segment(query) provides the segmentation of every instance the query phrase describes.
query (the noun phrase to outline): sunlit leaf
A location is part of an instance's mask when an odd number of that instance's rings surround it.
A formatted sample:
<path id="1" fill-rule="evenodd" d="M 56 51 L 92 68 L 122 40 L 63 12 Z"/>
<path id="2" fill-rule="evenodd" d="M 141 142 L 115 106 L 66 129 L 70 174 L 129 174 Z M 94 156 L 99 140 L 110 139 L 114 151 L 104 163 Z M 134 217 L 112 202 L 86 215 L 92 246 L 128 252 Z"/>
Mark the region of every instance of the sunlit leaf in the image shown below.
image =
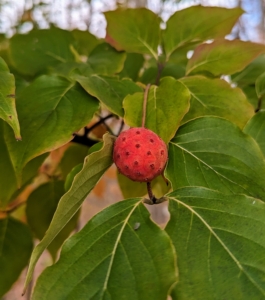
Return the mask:
<path id="1" fill-rule="evenodd" d="M 151 86 L 148 93 L 146 113 L 145 127 L 155 132 L 167 143 L 174 135 L 179 126 L 182 119 L 189 109 L 189 103 L 190 95 L 188 89 L 180 82 L 170 77 L 166 77 L 161 80 L 159 87 L 155 86 Z M 136 93 L 136 94 L 127 96 L 124 100 L 125 121 L 129 126 L 136 127 L 141 127 L 142 123 L 143 109 L 144 93 Z"/>
<path id="2" fill-rule="evenodd" d="M 235 7 L 237 8 L 230 9 L 219 7 L 192 6 L 185 9 L 177 11 L 171 16 L 167 22 L 167 26 L 163 34 L 163 39 L 165 51 L 168 57 L 178 48 L 192 42 L 201 42 L 208 39 L 224 37 L 229 34 L 239 17 L 243 12 L 242 8 Z"/>
<path id="3" fill-rule="evenodd" d="M 57 300 L 62 299 L 112 299 L 119 300 L 123 299 L 130 300 L 157 300 L 166 299 L 170 290 L 177 280 L 176 259 L 171 242 L 166 233 L 151 221 L 149 214 L 139 198 L 119 202 L 107 208 L 95 216 L 80 232 L 69 239 L 63 247 L 60 259 L 55 265 L 45 270 L 38 281 L 33 294 L 32 300 L 41 299 Z"/>
<path id="4" fill-rule="evenodd" d="M 238 72 L 242 70 L 254 59 L 260 54 L 265 52 L 265 46 L 261 44 L 246 42 L 239 40 L 229 40 L 219 39 L 209 44 L 207 43 L 199 45 L 195 50 L 193 55 L 189 61 L 187 67 L 186 72 L 187 74 L 202 73 L 210 73 L 215 76 L 225 75 L 232 74 Z"/>
<path id="5" fill-rule="evenodd" d="M 106 35 L 106 39 L 108 43 L 109 43 L 118 50 L 125 50 L 129 52 L 132 52 L 144 54 L 150 54 L 157 59 L 158 55 L 157 50 L 160 38 L 160 18 L 156 14 L 149 10 L 145 8 L 139 8 L 135 9 L 127 9 L 125 10 L 119 9 L 115 11 L 109 11 L 104 13 L 107 21 Z"/>
<path id="6" fill-rule="evenodd" d="M 258 199 L 248 197 L 244 195 L 227 195 L 200 187 L 189 187 L 174 191 L 169 196 L 169 209 L 171 217 L 166 229 L 172 240 L 178 254 L 179 282 L 175 287 L 172 294 L 172 300 L 192 299 L 201 300 L 224 299 L 264 299 L 265 295 L 264 279 L 265 275 L 265 204 Z"/>

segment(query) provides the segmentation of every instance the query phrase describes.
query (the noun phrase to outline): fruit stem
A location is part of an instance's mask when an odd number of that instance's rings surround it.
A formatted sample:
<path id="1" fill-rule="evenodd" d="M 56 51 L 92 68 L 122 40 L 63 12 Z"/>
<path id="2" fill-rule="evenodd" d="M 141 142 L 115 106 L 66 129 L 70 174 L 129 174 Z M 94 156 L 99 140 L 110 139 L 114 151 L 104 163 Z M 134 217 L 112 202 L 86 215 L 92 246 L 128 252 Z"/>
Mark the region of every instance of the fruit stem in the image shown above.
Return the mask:
<path id="1" fill-rule="evenodd" d="M 146 113 L 147 102 L 149 87 L 150 89 L 151 84 L 147 84 L 146 88 L 145 89 L 144 95 L 143 108 L 142 123 L 142 127 L 145 127 Z"/>
<path id="2" fill-rule="evenodd" d="M 147 189 L 150 200 L 153 202 L 154 205 L 156 203 L 157 199 L 153 193 L 152 190 L 151 186 L 151 182 L 147 182 Z"/>

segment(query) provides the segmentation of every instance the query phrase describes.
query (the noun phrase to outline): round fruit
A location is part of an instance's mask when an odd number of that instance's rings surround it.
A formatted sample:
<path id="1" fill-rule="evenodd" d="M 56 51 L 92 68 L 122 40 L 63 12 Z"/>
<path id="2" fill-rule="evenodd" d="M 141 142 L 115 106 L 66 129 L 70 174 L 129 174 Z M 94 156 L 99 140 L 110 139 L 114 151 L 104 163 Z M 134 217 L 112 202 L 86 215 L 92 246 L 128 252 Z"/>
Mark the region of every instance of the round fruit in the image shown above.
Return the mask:
<path id="1" fill-rule="evenodd" d="M 167 147 L 163 140 L 156 134 L 152 130 L 141 127 L 139 128 L 131 128 L 121 133 L 115 141 L 113 155 L 113 159 L 120 173 L 121 173 L 132 180 L 140 182 L 149 182 L 162 173 L 165 167 L 168 157 Z"/>

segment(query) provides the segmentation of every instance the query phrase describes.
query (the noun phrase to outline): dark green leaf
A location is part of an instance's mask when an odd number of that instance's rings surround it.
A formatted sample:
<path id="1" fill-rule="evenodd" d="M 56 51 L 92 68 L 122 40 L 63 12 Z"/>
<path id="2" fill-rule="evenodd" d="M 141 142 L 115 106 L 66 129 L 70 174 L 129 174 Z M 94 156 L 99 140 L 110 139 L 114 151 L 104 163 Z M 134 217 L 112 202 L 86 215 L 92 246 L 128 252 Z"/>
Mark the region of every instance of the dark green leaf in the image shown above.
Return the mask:
<path id="1" fill-rule="evenodd" d="M 68 174 L 65 181 L 64 188 L 66 192 L 70 189 L 73 182 L 75 176 L 81 171 L 83 167 L 83 163 L 79 164 L 74 167 L 73 168 Z"/>
<path id="2" fill-rule="evenodd" d="M 24 89 L 17 101 L 17 109 L 20 117 L 21 131 L 23 138 L 22 142 L 18 142 L 10 139 L 6 140 L 7 145 L 14 169 L 17 174 L 19 180 L 24 166 L 32 159 L 46 152 L 53 150 L 70 141 L 73 137 L 73 133 L 77 131 L 89 122 L 98 108 L 98 102 L 92 97 L 87 94 L 78 84 L 69 81 L 61 77 L 44 75 L 35 80 L 31 85 Z"/>
<path id="3" fill-rule="evenodd" d="M 232 75 L 231 77 L 233 82 L 235 82 L 240 86 L 244 86 L 248 85 L 255 84 L 256 80 L 261 74 L 265 72 L 265 55 L 260 55 L 255 59 L 245 68 L 242 71 Z"/>
<path id="4" fill-rule="evenodd" d="M 18 278 L 21 272 L 26 266 L 28 262 L 33 245 L 32 239 L 30 231 L 27 226 L 20 222 L 12 218 L 8 217 L 9 218 L 0 219 L 0 269 L 2 270 L 0 273 L 0 297 L 4 295 L 11 287 Z"/>
<path id="5" fill-rule="evenodd" d="M 38 299 L 49 300 L 71 299 L 86 300 L 90 299 L 141 300 L 157 300 L 166 299 L 170 290 L 177 280 L 176 259 L 171 242 L 165 232 L 152 222 L 149 214 L 139 198 L 119 202 L 107 208 L 95 216 L 82 230 L 67 241 L 62 250 L 61 257 L 57 264 L 47 269 L 40 277 L 35 288 L 32 300 Z"/>
<path id="6" fill-rule="evenodd" d="M 110 111 L 120 116 L 124 115 L 122 104 L 123 99 L 129 94 L 133 94 L 142 90 L 137 84 L 132 81 L 128 79 L 124 79 L 120 80 L 114 77 L 107 77 L 95 75 L 88 77 L 77 75 L 74 77 L 88 93 L 93 96 L 100 100 Z"/>
<path id="7" fill-rule="evenodd" d="M 248 134 L 254 138 L 258 144 L 263 153 L 263 154 L 265 158 L 265 110 L 261 110 L 253 116 L 253 117 L 247 124 L 244 129 L 244 132 Z"/>
<path id="8" fill-rule="evenodd" d="M 192 6 L 174 13 L 167 22 L 167 26 L 163 34 L 163 39 L 165 51 L 168 58 L 173 51 L 182 46 L 192 42 L 201 42 L 208 39 L 224 37 L 229 34 L 238 19 L 243 12 L 242 8 L 226 9 L 228 8 L 216 7 Z"/>
<path id="9" fill-rule="evenodd" d="M 44 236 L 50 224 L 60 199 L 64 193 L 64 181 L 52 181 L 47 183 L 40 186 L 30 194 L 27 201 L 26 214 L 28 223 L 31 229 L 37 238 L 41 240 Z M 76 227 L 78 216 L 77 212 L 62 230 L 55 238 L 47 248 L 55 261 L 57 253 L 63 243 L 67 238 L 70 234 Z"/>
<path id="10" fill-rule="evenodd" d="M 125 62 L 124 63 L 124 67 L 120 73 L 119 74 L 120 78 L 129 78 L 135 81 L 137 80 L 139 73 L 142 67 L 144 62 L 144 58 L 142 54 L 134 53 L 127 53 Z"/>
<path id="11" fill-rule="evenodd" d="M 2 119 L 10 125 L 14 131 L 15 137 L 16 139 L 20 140 L 21 138 L 20 131 L 20 127 L 17 114 L 15 100 L 15 81 L 14 76 L 10 73 L 7 65 L 4 60 L 0 57 L 0 118 Z"/>
<path id="12" fill-rule="evenodd" d="M 99 45 L 90 53 L 87 62 L 92 68 L 96 74 L 104 75 L 108 76 L 109 75 L 113 75 L 120 72 L 123 68 L 125 59 L 126 59 L 126 53 L 124 52 L 119 52 L 112 47 L 108 44 L 107 43 L 103 43 Z"/>
<path id="13" fill-rule="evenodd" d="M 119 9 L 115 11 L 109 11 L 104 13 L 107 20 L 107 31 L 106 40 L 113 46 L 118 50 L 125 50 L 129 52 L 132 52 L 144 54 L 150 54 L 157 59 L 158 55 L 157 50 L 160 38 L 160 18 L 156 14 L 149 10 L 145 8 L 138 8 L 136 9 L 127 9 L 125 10 Z"/>
<path id="14" fill-rule="evenodd" d="M 187 88 L 180 82 L 170 77 L 162 78 L 160 86 L 152 86 L 149 90 L 147 102 L 146 114 L 145 127 L 155 132 L 167 143 L 174 136 L 176 131 L 178 128 L 183 117 L 187 112 L 189 108 L 189 104 L 190 94 Z M 125 121 L 130 127 L 141 127 L 142 123 L 143 107 L 144 93 L 137 93 L 133 95 L 129 95 L 124 99 Z"/>
<path id="15" fill-rule="evenodd" d="M 241 132 L 238 127 L 226 120 L 215 117 L 202 117 L 186 123 L 180 127 L 176 135 L 169 144 L 169 160 L 166 171 L 166 176 L 171 182 L 174 190 L 180 187 L 189 186 L 202 186 L 221 191 L 224 193 L 241 193 L 256 197 L 265 201 L 265 189 L 264 185 L 265 171 L 265 162 L 259 147 L 251 137 Z"/>
<path id="16" fill-rule="evenodd" d="M 9 152 L 7 140 L 14 140 L 14 136 L 12 131 L 9 127 L 4 121 L 0 120 L 0 170 L 3 170 L 0 173 L 0 208 L 4 209 L 9 202 L 20 192 L 22 191 L 24 185 L 25 185 L 37 174 L 37 170 L 45 158 L 45 154 L 34 159 L 27 164 L 24 169 L 22 173 L 22 177 L 20 185 L 22 187 L 18 191 L 19 183 L 17 179 L 15 169 Z"/>
<path id="17" fill-rule="evenodd" d="M 35 266 L 40 256 L 53 240 L 79 209 L 82 203 L 86 197 L 94 187 L 104 173 L 112 164 L 112 156 L 114 137 L 107 134 L 103 136 L 104 142 L 104 147 L 100 150 L 89 155 L 86 159 L 82 170 L 75 177 L 70 190 L 61 198 L 51 223 L 43 239 L 35 248 L 31 256 L 31 259 L 25 284 L 25 288 L 31 280 Z"/>
<path id="18" fill-rule="evenodd" d="M 71 31 L 71 33 L 73 36 L 75 40 L 75 47 L 78 53 L 82 55 L 86 55 L 87 56 L 96 46 L 102 42 L 102 41 L 98 39 L 88 31 L 83 31 L 75 29 L 76 30 Z"/>
<path id="19" fill-rule="evenodd" d="M 243 128 L 247 122 L 254 114 L 254 110 L 251 104 L 247 100 L 242 91 L 238 88 L 232 88 L 226 81 L 219 79 L 210 79 L 200 76 L 196 76 L 192 77 L 186 77 L 180 81 L 185 84 L 190 91 L 192 97 L 189 112 L 184 117 L 183 122 L 202 116 L 211 115 L 222 117 L 236 124 L 241 128 Z"/>
<path id="20" fill-rule="evenodd" d="M 210 73 L 216 76 L 232 74 L 242 70 L 254 59 L 260 54 L 265 52 L 265 45 L 259 44 L 237 40 L 226 40 L 220 39 L 208 44 L 206 43 L 198 46 L 195 50 L 193 55 L 189 61 L 187 67 L 186 74 L 203 73 Z"/>
<path id="21" fill-rule="evenodd" d="M 256 111 L 257 107 L 258 109 L 258 104 L 259 100 L 257 96 L 255 85 L 249 85 L 242 87 L 242 90 L 246 96 L 248 100 Z"/>
<path id="22" fill-rule="evenodd" d="M 53 29 L 39 30 L 33 30 L 29 33 L 25 35 L 18 34 L 13 36 L 10 41 L 10 54 L 13 65 L 22 74 L 34 76 L 46 70 L 50 67 L 52 67 L 63 62 L 71 61 L 75 61 L 74 55 L 71 50 L 71 47 L 74 43 L 74 38 L 70 32 L 57 28 L 51 28 Z"/>
<path id="23" fill-rule="evenodd" d="M 69 172 L 77 165 L 84 162 L 84 158 L 87 156 L 88 152 L 88 147 L 83 145 L 79 144 L 72 143 L 66 150 L 58 166 L 61 172 L 62 178 L 65 179 Z"/>
<path id="24" fill-rule="evenodd" d="M 259 99 L 260 98 L 263 96 L 264 96 L 265 92 L 265 72 L 263 73 L 257 78 L 256 83 L 256 91 Z"/>
<path id="25" fill-rule="evenodd" d="M 172 293 L 172 300 L 187 300 L 238 299 L 236 300 L 265 299 L 265 287 L 264 283 L 265 271 L 265 204 L 258 199 L 248 197 L 244 195 L 227 195 L 211 190 L 200 187 L 189 187 L 175 191 L 168 196 L 170 201 L 169 208 L 171 217 L 166 229 L 172 240 L 178 254 L 179 280 Z"/>

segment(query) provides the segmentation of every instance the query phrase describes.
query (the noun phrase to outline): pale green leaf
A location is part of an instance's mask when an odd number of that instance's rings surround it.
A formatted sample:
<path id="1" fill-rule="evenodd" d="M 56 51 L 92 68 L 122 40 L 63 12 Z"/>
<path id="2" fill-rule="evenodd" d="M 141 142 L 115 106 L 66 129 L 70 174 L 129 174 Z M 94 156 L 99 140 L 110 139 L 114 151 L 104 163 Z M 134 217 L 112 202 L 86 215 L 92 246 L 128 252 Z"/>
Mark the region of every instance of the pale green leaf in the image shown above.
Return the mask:
<path id="1" fill-rule="evenodd" d="M 189 186 L 202 186 L 227 193 L 241 193 L 256 197 L 265 201 L 265 188 L 264 184 L 265 172 L 265 163 L 261 152 L 255 141 L 249 136 L 244 133 L 235 125 L 226 120 L 215 117 L 201 117 L 193 120 L 186 123 L 180 127 L 176 135 L 171 141 L 169 145 L 169 159 L 166 171 L 166 176 L 171 182 L 174 190 L 180 187 Z"/>
<path id="2" fill-rule="evenodd" d="M 168 58 L 176 49 L 186 45 L 187 44 L 193 42 L 201 42 L 208 39 L 224 37 L 230 33 L 237 20 L 243 12 L 242 8 L 235 7 L 237 8 L 230 9 L 219 7 L 192 6 L 185 9 L 177 11 L 171 16 L 167 22 L 167 26 L 163 34 L 163 41 L 166 54 Z"/>
<path id="3" fill-rule="evenodd" d="M 166 77 L 161 80 L 159 87 L 155 86 L 151 86 L 148 93 L 146 113 L 145 127 L 155 132 L 167 143 L 174 135 L 179 126 L 182 119 L 189 109 L 189 104 L 190 94 L 187 88 L 180 82 L 170 77 Z M 142 123 L 144 93 L 135 93 L 137 94 L 127 96 L 124 100 L 123 104 L 125 112 L 125 122 L 132 127 L 141 127 Z"/>
<path id="4" fill-rule="evenodd" d="M 97 39 L 95 36 L 88 31 L 83 31 L 76 29 L 72 31 L 71 32 L 75 40 L 75 47 L 78 53 L 82 55 L 86 55 L 87 56 L 98 44 L 102 43 L 102 40 Z"/>
<path id="5" fill-rule="evenodd" d="M 95 75 L 92 75 L 88 77 L 77 75 L 75 75 L 75 78 L 87 92 L 91 95 L 95 97 L 100 101 L 112 112 L 122 117 L 124 114 L 122 106 L 122 102 L 125 97 L 129 94 L 133 94 L 143 90 L 135 83 L 129 79 L 124 79 L 120 80 L 115 77 L 107 77 Z"/>
<path id="6" fill-rule="evenodd" d="M 64 186 L 65 192 L 66 192 L 70 189 L 73 182 L 75 176 L 81 171 L 83 167 L 83 163 L 81 163 L 79 164 L 74 167 L 73 168 L 68 174 L 66 178 Z"/>
<path id="7" fill-rule="evenodd" d="M 258 98 L 262 98 L 260 97 L 264 96 L 265 92 L 265 72 L 263 73 L 257 78 L 256 83 L 256 90 Z"/>
<path id="8" fill-rule="evenodd" d="M 52 29 L 38 30 L 33 30 L 26 34 L 18 34 L 13 36 L 10 41 L 10 57 L 12 63 L 19 73 L 34 76 L 48 69 L 49 68 L 61 63 L 75 60 L 74 55 L 71 50 L 71 46 L 75 43 L 73 36 L 70 32 L 57 28 L 50 28 Z"/>
<path id="9" fill-rule="evenodd" d="M 190 187 L 177 190 L 168 195 L 169 201 L 169 209 L 171 217 L 166 229 L 176 249 L 178 255 L 179 281 L 171 294 L 173 300 L 197 300 L 230 299 L 245 300 L 265 298 L 265 286 L 264 282 L 265 274 L 265 204 L 258 199 L 253 198 L 242 195 L 227 195 L 201 187 Z"/>
<path id="10" fill-rule="evenodd" d="M 15 92 L 15 81 L 14 76 L 10 73 L 7 65 L 4 60 L 0 57 L 0 118 L 2 119 L 10 125 L 14 131 L 15 137 L 18 141 L 19 140 L 21 139 L 19 122 L 16 109 L 15 98 L 16 97 Z"/>
<path id="11" fill-rule="evenodd" d="M 183 123 L 191 119 L 202 116 L 210 115 L 222 117 L 236 124 L 241 128 L 243 128 L 247 122 L 254 114 L 254 110 L 251 104 L 247 100 L 243 92 L 238 88 L 232 88 L 226 81 L 219 79 L 210 79 L 200 76 L 196 76 L 192 77 L 187 77 L 180 80 L 184 83 L 191 93 L 190 111 L 183 117 Z"/>
<path id="12" fill-rule="evenodd" d="M 26 213 L 28 223 L 32 231 L 40 241 L 43 238 L 50 224 L 57 207 L 59 200 L 63 196 L 64 192 L 64 181 L 51 181 L 40 186 L 35 190 L 31 193 L 27 200 Z M 77 222 L 78 218 L 78 212 L 72 218 L 55 238 L 47 248 L 55 261 L 58 251 L 64 242 L 70 234 L 76 227 Z"/>
<path id="13" fill-rule="evenodd" d="M 90 299 L 141 300 L 157 300 L 166 299 L 172 287 L 177 282 L 176 258 L 171 242 L 166 233 L 150 220 L 150 216 L 140 199 L 136 198 L 119 202 L 107 208 L 95 216 L 80 232 L 69 239 L 63 247 L 60 259 L 55 265 L 45 270 L 37 282 L 33 295 L 32 300 L 43 299 L 56 300 L 71 299 L 86 300 Z"/>
<path id="14" fill-rule="evenodd" d="M 44 237 L 41 241 L 35 248 L 32 254 L 25 284 L 25 288 L 31 280 L 35 266 L 40 256 L 53 240 L 61 231 L 78 210 L 86 197 L 94 187 L 104 173 L 112 165 L 112 156 L 114 137 L 107 134 L 104 137 L 104 146 L 101 150 L 88 155 L 85 161 L 83 168 L 75 177 L 72 185 L 69 191 L 61 198 L 55 213 L 48 229 Z"/>
<path id="15" fill-rule="evenodd" d="M 92 118 L 94 114 L 98 109 L 98 101 L 89 95 L 81 88 L 79 84 L 57 76 L 49 76 L 43 75 L 37 79 L 29 86 L 22 91 L 17 101 L 17 109 L 20 117 L 21 131 L 23 138 L 22 142 L 17 142 L 10 138 L 6 139 L 6 142 L 11 160 L 19 180 L 24 166 L 32 159 L 44 153 L 55 149 L 70 141 L 73 137 L 73 134 L 88 123 Z"/>
<path id="16" fill-rule="evenodd" d="M 160 38 L 160 19 L 158 15 L 149 10 L 145 8 L 138 8 L 136 9 L 119 9 L 115 11 L 109 11 L 104 13 L 107 21 L 106 36 L 106 41 L 118 50 L 125 50 L 128 52 L 132 52 L 144 54 L 150 54 L 157 59 L 158 57 L 157 49 L 159 44 Z"/>
<path id="17" fill-rule="evenodd" d="M 13 284 L 18 278 L 21 272 L 26 266 L 28 262 L 33 245 L 32 237 L 29 228 L 24 224 L 10 217 L 6 217 L 8 218 L 0 219 L 0 269 L 2 270 L 0 273 L 0 298 L 10 289 Z"/>
<path id="18" fill-rule="evenodd" d="M 254 138 L 258 144 L 263 153 L 264 157 L 265 157 L 265 110 L 261 110 L 253 116 L 253 118 L 249 120 L 244 129 L 244 132 L 248 134 Z"/>
<path id="19" fill-rule="evenodd" d="M 265 52 L 265 46 L 261 44 L 246 42 L 239 40 L 229 40 L 219 39 L 209 44 L 207 43 L 199 45 L 195 50 L 193 55 L 189 61 L 187 65 L 186 74 L 203 73 L 210 73 L 215 76 L 226 75 L 232 74 L 238 72 L 242 70 L 253 60 L 260 54 Z"/>

